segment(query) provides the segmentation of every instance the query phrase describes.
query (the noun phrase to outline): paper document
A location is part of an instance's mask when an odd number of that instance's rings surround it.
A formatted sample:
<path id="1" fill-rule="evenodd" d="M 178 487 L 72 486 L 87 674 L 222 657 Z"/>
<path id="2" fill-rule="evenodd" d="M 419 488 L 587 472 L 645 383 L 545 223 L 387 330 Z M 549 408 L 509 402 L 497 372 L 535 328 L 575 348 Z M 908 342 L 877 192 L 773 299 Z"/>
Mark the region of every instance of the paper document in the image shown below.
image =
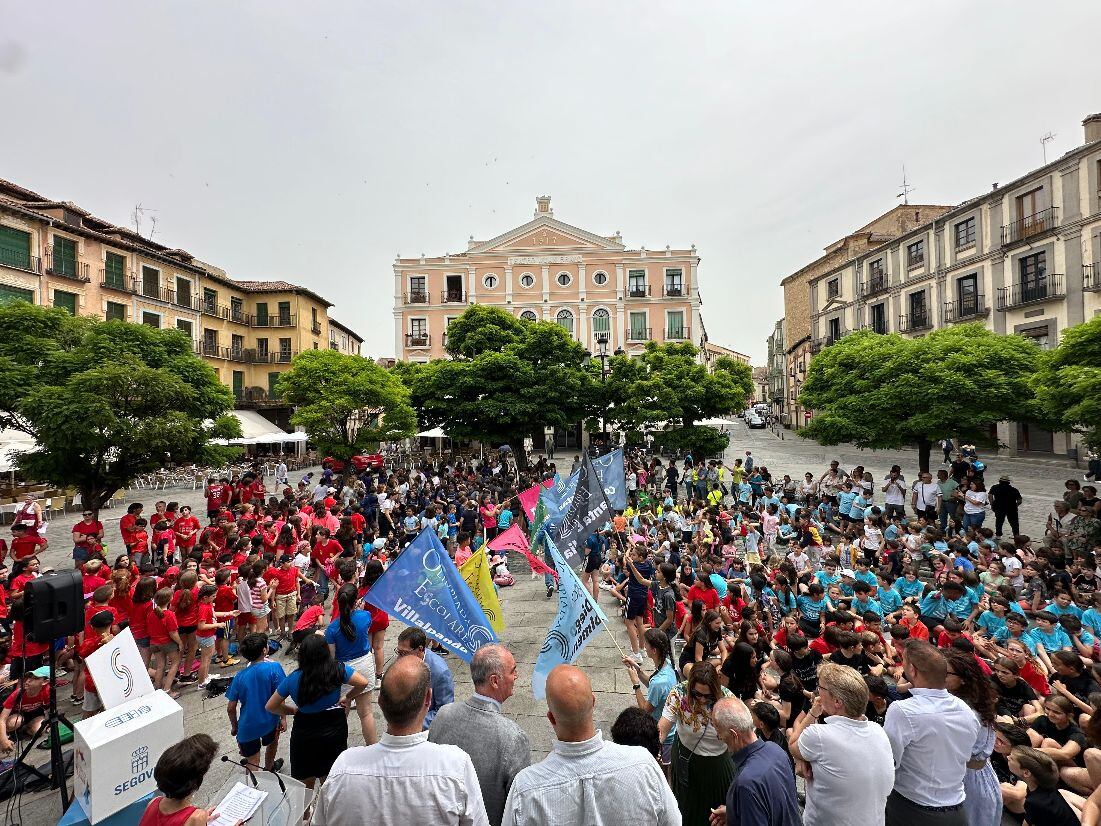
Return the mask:
<path id="1" fill-rule="evenodd" d="M 207 826 L 232 826 L 239 822 L 249 820 L 267 796 L 269 792 L 248 786 L 238 781 L 226 796 L 215 808 Z"/>

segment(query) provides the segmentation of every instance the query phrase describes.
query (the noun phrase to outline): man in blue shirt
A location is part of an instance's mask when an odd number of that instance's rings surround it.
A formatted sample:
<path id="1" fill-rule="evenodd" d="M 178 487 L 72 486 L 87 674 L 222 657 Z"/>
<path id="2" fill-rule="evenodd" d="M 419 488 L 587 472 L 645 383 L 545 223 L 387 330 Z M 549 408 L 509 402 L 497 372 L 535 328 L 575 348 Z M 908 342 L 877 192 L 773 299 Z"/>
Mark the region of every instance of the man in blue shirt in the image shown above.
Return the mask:
<path id="1" fill-rule="evenodd" d="M 454 701 L 454 684 L 453 677 L 446 663 L 439 655 L 428 649 L 426 634 L 418 627 L 406 627 L 398 637 L 397 653 L 399 657 L 410 655 L 420 657 L 430 669 L 432 702 L 423 724 L 423 730 L 427 731 L 439 708 Z"/>
<path id="2" fill-rule="evenodd" d="M 788 756 L 782 748 L 773 742 L 758 739 L 750 711 L 739 698 L 729 697 L 716 702 L 712 712 L 712 718 L 718 738 L 726 745 L 734 764 L 734 777 L 727 793 L 725 805 L 713 811 L 712 823 L 724 822 L 730 826 L 801 826 L 802 822 L 791 765 Z"/>

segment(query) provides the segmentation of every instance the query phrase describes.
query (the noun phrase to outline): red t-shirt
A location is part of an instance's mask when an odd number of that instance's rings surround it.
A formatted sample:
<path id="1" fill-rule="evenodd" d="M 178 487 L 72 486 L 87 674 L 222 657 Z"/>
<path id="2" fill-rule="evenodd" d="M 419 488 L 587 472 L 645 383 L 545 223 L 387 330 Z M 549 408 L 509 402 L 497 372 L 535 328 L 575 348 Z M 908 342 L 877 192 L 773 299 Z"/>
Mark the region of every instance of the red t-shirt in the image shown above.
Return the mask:
<path id="1" fill-rule="evenodd" d="M 130 545 L 130 536 L 135 528 L 135 521 L 139 518 L 137 515 L 128 513 L 121 518 L 119 526 L 120 531 L 124 544 Z"/>
<path id="2" fill-rule="evenodd" d="M 331 538 L 325 542 L 319 541 L 315 546 L 311 554 L 312 559 L 318 564 L 323 566 L 336 556 L 342 552 L 343 548 L 337 540 Z"/>
<path id="3" fill-rule="evenodd" d="M 107 580 L 99 576 L 95 575 L 84 574 L 82 578 L 84 595 L 87 597 L 100 587 L 107 584 Z"/>
<path id="4" fill-rule="evenodd" d="M 29 641 L 24 639 L 24 626 L 22 621 L 16 621 L 12 623 L 11 640 L 9 651 L 9 662 L 21 656 L 32 657 L 46 653 L 49 649 L 48 644 Z"/>
<path id="5" fill-rule="evenodd" d="M 356 532 L 362 534 L 366 526 L 366 519 L 361 513 L 353 512 L 349 517 Z"/>
<path id="6" fill-rule="evenodd" d="M 13 560 L 18 560 L 37 555 L 43 547 L 47 546 L 47 540 L 40 536 L 25 535 L 20 537 L 14 537 L 11 542 L 11 551 Z"/>
<path id="7" fill-rule="evenodd" d="M 216 623 L 214 605 L 209 603 L 199 603 L 199 616 L 198 620 L 199 624 L 212 624 Z M 215 637 L 217 629 L 211 628 L 204 630 L 201 628 L 196 631 L 196 636 L 204 638 Z"/>
<path id="8" fill-rule="evenodd" d="M 213 606 L 215 611 L 219 613 L 226 613 L 234 610 L 236 602 L 236 589 L 230 585 L 220 585 L 216 593 Z"/>
<path id="9" fill-rule="evenodd" d="M 91 523 L 87 523 L 82 520 L 72 528 L 72 533 L 81 535 L 81 539 L 74 544 L 80 547 L 91 547 L 93 543 L 93 537 L 97 537 L 103 529 L 102 524 L 97 519 Z"/>
<path id="10" fill-rule="evenodd" d="M 824 658 L 838 649 L 829 645 L 825 640 L 825 638 L 820 636 L 809 643 L 809 648 L 820 653 Z"/>
<path id="11" fill-rule="evenodd" d="M 26 584 L 36 578 L 36 575 L 31 573 L 23 573 L 14 578 L 11 583 L 11 593 L 20 593 L 25 590 Z"/>
<path id="12" fill-rule="evenodd" d="M 170 641 L 170 633 L 178 631 L 179 625 L 175 613 L 171 610 L 165 610 L 162 616 L 158 616 L 156 610 L 150 610 L 148 614 L 147 623 L 150 645 L 164 645 Z"/>
<path id="13" fill-rule="evenodd" d="M 213 512 L 219 510 L 225 501 L 226 486 L 219 483 L 215 483 L 208 486 L 206 493 L 207 512 Z"/>
<path id="14" fill-rule="evenodd" d="M 93 637 L 98 636 L 97 632 L 90 624 L 91 617 L 100 612 L 105 611 L 110 611 L 112 615 L 112 625 L 117 627 L 121 619 L 119 613 L 112 607 L 108 604 L 107 606 L 91 604 L 85 605 L 85 618 L 84 637 L 86 640 Z"/>
<path id="15" fill-rule="evenodd" d="M 224 550 L 226 546 L 226 537 L 224 532 L 220 527 L 212 526 L 202 530 L 201 539 L 204 544 L 210 543 L 216 546 L 220 550 Z"/>
<path id="16" fill-rule="evenodd" d="M 129 614 L 130 624 L 129 626 L 135 639 L 143 639 L 148 637 L 148 616 L 153 606 L 153 601 L 149 600 L 145 602 L 133 604 Z"/>
<path id="17" fill-rule="evenodd" d="M 323 615 L 323 607 L 320 605 L 311 605 L 306 609 L 298 620 L 295 626 L 295 631 L 301 631 L 311 628 L 315 625 L 318 618 Z"/>
<path id="18" fill-rule="evenodd" d="M 191 603 L 187 609 L 183 610 L 179 608 L 180 601 L 185 589 L 179 589 L 174 592 L 171 602 L 171 609 L 176 615 L 179 625 L 186 627 L 198 624 L 199 614 L 198 586 L 190 589 L 192 597 Z"/>
<path id="19" fill-rule="evenodd" d="M 50 688 L 48 683 L 44 683 L 41 689 L 37 694 L 31 695 L 24 689 L 16 689 L 3 701 L 3 707 L 11 711 L 17 711 L 24 714 L 33 712 L 48 707 L 50 696 Z"/>
<path id="20" fill-rule="evenodd" d="M 719 608 L 720 602 L 720 598 L 717 591 L 713 588 L 702 588 L 698 584 L 694 584 L 689 588 L 686 600 L 690 607 L 696 599 L 703 602 L 705 610 L 714 610 Z"/>
<path id="21" fill-rule="evenodd" d="M 196 544 L 201 526 L 199 520 L 193 516 L 176 518 L 173 528 L 177 538 L 177 543 L 180 548 L 192 548 Z M 191 536 L 185 536 L 181 534 L 190 532 Z"/>
<path id="22" fill-rule="evenodd" d="M 142 554 L 147 553 L 149 549 L 149 535 L 145 529 L 139 529 L 130 533 L 129 538 L 126 542 L 126 546 L 131 552 Z"/>
<path id="23" fill-rule="evenodd" d="M 88 633 L 86 628 L 85 638 L 78 648 L 78 652 L 83 660 L 106 644 L 98 633 Z M 95 693 L 96 689 L 90 669 L 85 668 L 85 690 L 91 692 Z"/>
<path id="24" fill-rule="evenodd" d="M 133 607 L 132 596 L 128 593 L 120 593 L 122 594 L 117 593 L 110 599 L 108 604 L 111 609 L 115 611 L 116 617 L 123 619 L 128 619 L 132 613 Z"/>
<path id="25" fill-rule="evenodd" d="M 297 567 L 292 566 L 288 569 L 283 569 L 282 567 L 270 569 L 267 573 L 266 578 L 270 585 L 275 584 L 275 593 L 278 595 L 284 595 L 296 592 L 296 584 L 299 577 L 299 571 Z"/>

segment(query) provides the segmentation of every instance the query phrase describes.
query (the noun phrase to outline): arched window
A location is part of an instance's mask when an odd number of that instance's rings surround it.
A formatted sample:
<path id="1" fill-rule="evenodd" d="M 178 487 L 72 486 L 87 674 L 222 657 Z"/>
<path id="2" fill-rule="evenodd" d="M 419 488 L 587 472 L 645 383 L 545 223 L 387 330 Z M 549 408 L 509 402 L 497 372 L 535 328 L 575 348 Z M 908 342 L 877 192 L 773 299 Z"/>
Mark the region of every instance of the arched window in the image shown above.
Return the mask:
<path id="1" fill-rule="evenodd" d="M 557 282 L 560 287 L 568 287 L 572 282 L 572 277 L 570 273 L 564 271 L 559 273 L 556 278 Z"/>
<path id="2" fill-rule="evenodd" d="M 558 312 L 556 318 L 556 322 L 568 332 L 572 337 L 574 333 L 574 317 L 572 312 L 566 308 Z"/>
<path id="3" fill-rule="evenodd" d="M 520 283 L 523 288 L 528 289 L 534 285 L 535 279 L 531 272 L 526 272 L 520 275 Z"/>
<path id="4" fill-rule="evenodd" d="M 531 310 L 525 310 L 520 313 L 520 318 L 525 321 L 533 322 L 537 321 L 537 316 L 535 312 Z"/>
<path id="5" fill-rule="evenodd" d="M 610 313 L 605 309 L 598 309 L 593 313 L 592 324 L 592 330 L 594 334 L 604 333 L 606 334 L 610 332 Z"/>

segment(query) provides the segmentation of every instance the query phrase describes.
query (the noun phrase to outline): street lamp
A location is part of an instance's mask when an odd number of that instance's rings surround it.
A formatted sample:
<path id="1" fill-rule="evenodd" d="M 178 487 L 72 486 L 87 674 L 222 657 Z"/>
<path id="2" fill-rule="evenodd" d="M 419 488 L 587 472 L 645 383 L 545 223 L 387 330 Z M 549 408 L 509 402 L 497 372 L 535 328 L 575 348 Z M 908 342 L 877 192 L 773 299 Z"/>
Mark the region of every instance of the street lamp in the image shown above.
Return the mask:
<path id="1" fill-rule="evenodd" d="M 606 382 L 609 374 L 608 361 L 611 355 L 620 356 L 626 354 L 622 348 L 617 347 L 612 355 L 608 354 L 609 336 L 608 332 L 599 332 L 595 334 L 595 339 L 597 346 L 597 352 L 595 355 L 600 361 L 602 386 L 606 386 Z M 599 418 L 601 435 L 605 435 L 605 421 L 603 411 Z M 590 360 L 595 356 L 586 349 L 585 354 L 587 360 Z"/>

